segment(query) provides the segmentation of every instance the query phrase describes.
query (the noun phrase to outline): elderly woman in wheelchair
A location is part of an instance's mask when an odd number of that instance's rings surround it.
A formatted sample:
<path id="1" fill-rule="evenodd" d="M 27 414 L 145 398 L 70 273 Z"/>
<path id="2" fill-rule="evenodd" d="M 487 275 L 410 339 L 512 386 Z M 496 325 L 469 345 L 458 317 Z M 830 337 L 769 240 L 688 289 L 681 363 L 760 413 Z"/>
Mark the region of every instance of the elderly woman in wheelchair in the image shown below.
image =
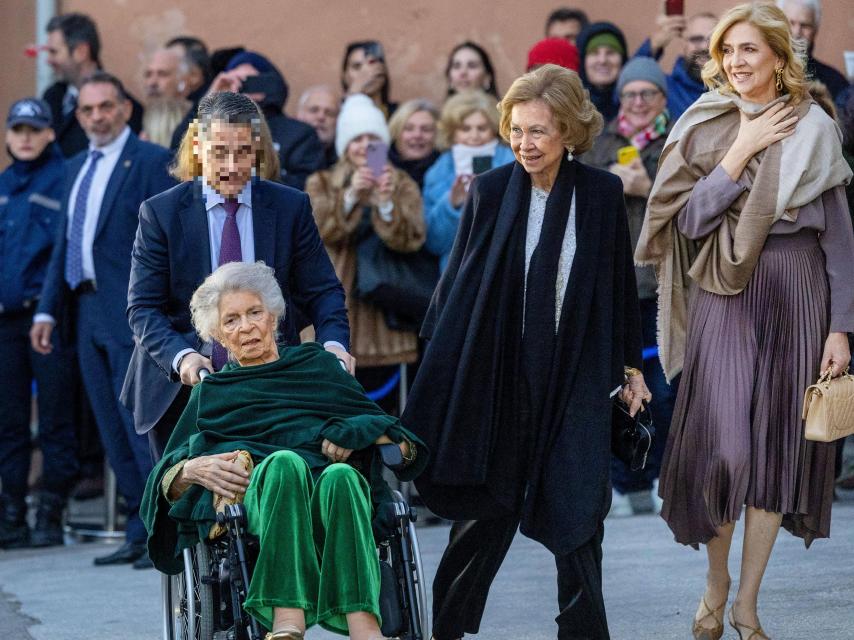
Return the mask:
<path id="1" fill-rule="evenodd" d="M 370 400 L 332 354 L 314 342 L 285 348 L 276 344 L 276 328 L 286 306 L 272 269 L 262 264 L 230 263 L 215 270 L 196 291 L 190 303 L 194 326 L 203 340 L 217 340 L 229 351 L 230 363 L 197 385 L 158 465 L 148 479 L 143 506 L 150 556 L 158 570 L 174 575 L 182 570 L 181 551 L 209 537 L 216 527 L 216 504 L 244 500 L 249 531 L 259 538 L 259 552 L 244 608 L 268 630 L 267 640 L 301 640 L 306 628 L 315 625 L 362 640 L 381 639 L 379 606 L 380 574 L 372 528 L 373 506 L 391 497 L 382 476 L 380 460 L 370 450 L 373 444 L 396 443 L 402 456 L 401 480 L 413 479 L 425 465 L 427 452 L 420 441 Z M 362 452 L 361 464 L 353 463 Z"/>

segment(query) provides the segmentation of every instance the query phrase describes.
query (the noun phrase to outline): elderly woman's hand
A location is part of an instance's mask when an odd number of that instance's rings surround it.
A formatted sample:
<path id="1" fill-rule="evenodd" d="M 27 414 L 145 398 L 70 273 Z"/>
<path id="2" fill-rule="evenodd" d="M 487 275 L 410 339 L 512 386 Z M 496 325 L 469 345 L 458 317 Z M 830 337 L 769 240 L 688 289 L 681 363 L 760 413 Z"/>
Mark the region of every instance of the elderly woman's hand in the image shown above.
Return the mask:
<path id="1" fill-rule="evenodd" d="M 238 493 L 244 493 L 249 484 L 250 473 L 237 461 L 239 451 L 233 451 L 190 459 L 185 463 L 181 473 L 176 480 L 180 483 L 201 485 L 212 492 L 230 499 L 234 499 Z M 181 493 L 180 486 L 177 493 Z"/>
<path id="2" fill-rule="evenodd" d="M 327 439 L 324 439 L 322 443 L 322 454 L 333 462 L 345 462 L 349 458 L 353 451 L 352 449 L 347 449 L 339 446 L 331 442 Z"/>
<path id="3" fill-rule="evenodd" d="M 620 398 L 629 408 L 629 415 L 633 417 L 639 410 L 642 410 L 642 405 L 643 401 L 650 402 L 652 399 L 652 395 L 646 385 L 642 374 L 638 373 L 629 377 L 627 382 L 622 389 L 620 393 Z"/>

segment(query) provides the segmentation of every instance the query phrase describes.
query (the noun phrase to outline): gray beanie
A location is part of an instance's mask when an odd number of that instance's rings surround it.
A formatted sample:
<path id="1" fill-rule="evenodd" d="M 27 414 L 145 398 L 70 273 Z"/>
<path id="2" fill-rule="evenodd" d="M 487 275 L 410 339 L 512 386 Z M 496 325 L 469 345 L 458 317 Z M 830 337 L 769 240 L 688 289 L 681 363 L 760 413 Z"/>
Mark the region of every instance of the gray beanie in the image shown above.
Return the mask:
<path id="1" fill-rule="evenodd" d="M 649 57 L 635 57 L 626 63 L 619 76 L 617 86 L 617 92 L 621 93 L 625 85 L 633 81 L 641 80 L 649 82 L 655 85 L 666 95 L 667 93 L 667 80 L 665 75 L 655 60 Z"/>

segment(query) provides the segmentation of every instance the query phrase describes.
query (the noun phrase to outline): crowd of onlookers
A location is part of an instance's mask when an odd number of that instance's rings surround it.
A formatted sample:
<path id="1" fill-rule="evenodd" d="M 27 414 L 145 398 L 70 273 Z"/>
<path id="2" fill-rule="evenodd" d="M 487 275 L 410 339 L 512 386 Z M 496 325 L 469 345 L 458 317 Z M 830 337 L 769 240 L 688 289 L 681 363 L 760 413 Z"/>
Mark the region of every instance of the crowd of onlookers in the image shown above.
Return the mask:
<path id="1" fill-rule="evenodd" d="M 222 90 L 243 93 L 255 101 L 266 122 L 275 156 L 273 179 L 309 194 L 320 235 L 346 293 L 357 379 L 384 408 L 397 411 L 400 365 L 417 368 L 421 347 L 417 333 L 425 303 L 419 287 L 400 293 L 399 309 L 362 298 L 358 266 L 368 252 L 382 250 L 401 256 L 416 285 L 434 286 L 451 252 L 471 180 L 479 173 L 515 160 L 499 133 L 496 72 L 488 51 L 476 42 L 464 41 L 450 51 L 446 65 L 447 97 L 441 105 L 420 97 L 399 104 L 392 99 L 386 54 L 380 41 L 352 42 L 343 49 L 340 85 L 317 84 L 296 97 L 295 119 L 284 113 L 290 90 L 285 77 L 270 58 L 249 46 L 211 51 L 200 38 L 176 36 L 148 55 L 143 74 L 144 95 L 138 100 L 101 67 L 99 32 L 93 19 L 81 14 L 64 14 L 49 20 L 46 53 L 57 80 L 41 97 L 16 101 L 8 115 L 6 143 L 14 164 L 0 175 L 0 357 L 3 361 L 0 436 L 0 547 L 43 546 L 62 543 L 62 514 L 69 495 L 82 499 L 99 494 L 104 450 L 115 469 L 120 459 L 131 465 L 146 451 L 131 431 L 114 442 L 96 431 L 93 413 L 103 422 L 113 420 L 99 401 L 117 403 L 122 381 L 100 384 L 77 371 L 79 361 L 92 363 L 112 358 L 111 333 L 57 325 L 57 334 L 30 335 L 34 320 L 42 329 L 57 319 L 42 313 L 54 238 L 61 212 L 101 206 L 104 199 L 115 198 L 115 208 L 135 212 L 140 202 L 172 184 L 166 166 L 177 151 L 204 95 Z M 658 16 L 655 31 L 633 52 L 616 23 L 590 22 L 582 10 L 563 8 L 547 16 L 544 37 L 529 50 L 527 70 L 549 63 L 575 70 L 607 123 L 595 146 L 580 160 L 618 175 L 623 183 L 633 244 L 637 242 L 660 154 L 673 123 L 705 90 L 701 76 L 717 17 L 710 13 Z M 613 465 L 614 515 L 631 515 L 630 493 L 649 492 L 652 509 L 658 509 L 657 476 L 677 388 L 666 383 L 654 350 L 656 330 L 656 282 L 651 267 L 636 268 L 646 347 L 644 375 L 654 397 L 659 437 L 649 465 L 638 474 L 616 460 Z M 847 162 L 854 163 L 854 92 L 845 76 L 811 55 L 822 17 L 819 0 L 780 0 L 795 37 L 803 42 L 815 100 L 838 121 L 844 133 Z M 126 250 L 99 236 L 102 220 L 89 220 L 59 231 L 82 237 L 83 255 L 52 256 L 65 262 L 65 274 L 78 273 L 74 288 L 107 286 L 97 262 Z M 42 473 L 37 481 L 35 527 L 28 527 L 26 501 L 33 441 L 42 452 Z M 157 171 L 133 174 L 134 190 L 121 185 L 115 166 L 134 171 L 148 162 L 161 163 Z M 39 429 L 35 442 L 30 429 L 31 380 L 37 383 Z M 127 156 L 126 139 L 135 135 L 170 152 L 143 145 L 140 160 Z M 113 154 L 89 155 L 93 140 L 100 135 L 119 145 Z M 657 63 L 667 49 L 680 53 L 669 73 Z M 134 479 L 117 471 L 122 495 L 135 492 Z M 127 300 L 117 299 L 114 306 L 123 317 Z M 121 269 L 129 263 L 129 255 L 114 256 Z M 77 345 L 82 335 L 96 346 Z"/>

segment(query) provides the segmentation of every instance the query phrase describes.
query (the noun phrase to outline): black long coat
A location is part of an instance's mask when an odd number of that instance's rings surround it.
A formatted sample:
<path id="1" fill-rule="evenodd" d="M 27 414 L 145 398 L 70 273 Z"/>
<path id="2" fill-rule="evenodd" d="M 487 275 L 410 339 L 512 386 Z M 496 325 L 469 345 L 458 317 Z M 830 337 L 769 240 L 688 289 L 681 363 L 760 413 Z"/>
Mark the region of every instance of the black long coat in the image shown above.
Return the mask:
<path id="1" fill-rule="evenodd" d="M 497 418 L 502 346 L 499 341 L 501 320 L 495 310 L 504 284 L 500 277 L 509 254 L 509 240 L 518 217 L 528 213 L 519 205 L 530 182 L 520 164 L 513 163 L 481 175 L 473 184 L 446 270 L 435 292 L 421 333 L 429 342 L 402 420 L 433 452 L 429 466 L 415 483 L 428 506 L 437 514 L 455 520 L 495 518 L 521 508 L 508 506 L 507 489 L 523 499 L 521 531 L 558 554 L 569 553 L 592 538 L 609 508 L 610 392 L 622 383 L 624 365 L 641 367 L 641 325 L 621 180 L 614 175 L 579 163 L 576 176 L 576 215 L 577 247 L 559 324 L 558 344 L 564 363 L 558 370 L 559 380 L 542 380 L 564 390 L 562 417 L 552 433 L 535 432 L 532 461 L 527 469 L 512 462 L 518 457 L 513 438 L 498 432 L 508 423 Z"/>

